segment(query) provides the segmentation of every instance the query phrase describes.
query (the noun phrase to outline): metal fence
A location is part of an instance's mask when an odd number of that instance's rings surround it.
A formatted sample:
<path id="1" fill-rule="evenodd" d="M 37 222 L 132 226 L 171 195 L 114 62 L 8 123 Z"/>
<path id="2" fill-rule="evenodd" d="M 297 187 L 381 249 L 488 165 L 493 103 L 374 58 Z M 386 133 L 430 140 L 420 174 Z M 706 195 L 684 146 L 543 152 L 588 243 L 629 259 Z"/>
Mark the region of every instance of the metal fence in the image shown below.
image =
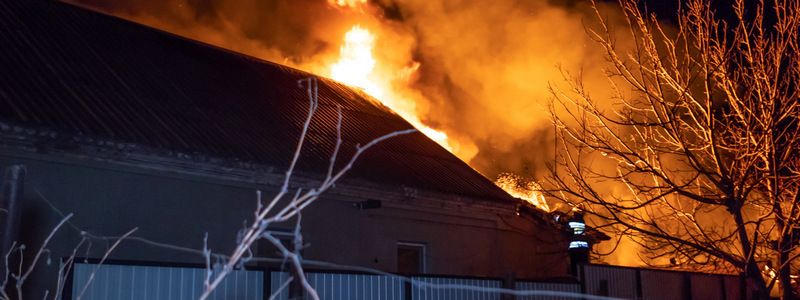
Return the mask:
<path id="1" fill-rule="evenodd" d="M 722 276 L 705 274 L 692 274 L 689 276 L 691 289 L 692 299 L 724 299 L 723 295 L 724 289 L 723 280 Z"/>
<path id="2" fill-rule="evenodd" d="M 315 290 L 321 299 L 340 300 L 365 300 L 369 299 L 402 300 L 412 299 L 417 300 L 441 300 L 454 299 L 477 300 L 498 300 L 502 297 L 497 293 L 476 290 L 482 288 L 502 288 L 502 281 L 489 279 L 454 278 L 440 277 L 412 277 L 413 284 L 398 277 L 384 276 L 379 275 L 307 272 L 308 282 Z M 303 291 L 291 291 L 286 283 L 290 279 L 290 274 L 286 272 L 271 272 L 270 277 L 271 294 L 276 294 L 274 299 L 285 300 L 293 298 L 302 293 L 306 296 Z"/>
<path id="3" fill-rule="evenodd" d="M 651 270 L 642 270 L 640 273 L 640 282 L 642 290 L 642 298 L 645 299 L 660 300 L 681 299 L 686 298 L 685 291 L 687 287 L 685 281 L 685 276 L 683 273 L 675 272 L 667 272 Z"/>
<path id="4" fill-rule="evenodd" d="M 517 281 L 515 284 L 515 289 L 519 291 L 556 292 L 581 293 L 581 286 L 576 283 L 557 283 L 543 282 L 521 281 Z M 573 297 L 567 297 L 551 295 L 529 295 L 527 296 L 519 296 L 515 299 L 522 300 L 559 300 L 576 299 Z"/>
<path id="5" fill-rule="evenodd" d="M 744 299 L 750 299 L 748 298 L 742 298 L 742 296 L 746 296 L 751 294 L 752 290 L 747 288 L 745 284 L 744 295 L 742 295 L 743 290 L 741 285 L 741 279 L 737 277 L 733 276 L 723 276 L 723 283 L 725 287 L 725 299 L 729 300 Z"/>
<path id="6" fill-rule="evenodd" d="M 452 299 L 483 300 L 515 299 L 522 300 L 557 300 L 574 298 L 548 292 L 581 293 L 627 299 L 715 299 L 738 300 L 752 292 L 744 290 L 739 277 L 721 275 L 642 269 L 601 265 L 585 265 L 579 268 L 581 282 L 569 283 L 525 281 L 521 280 L 504 282 L 500 279 L 433 276 L 412 276 L 410 281 L 395 276 L 321 271 L 310 271 L 306 273 L 307 281 L 323 300 L 448 300 Z M 67 290 L 64 295 L 66 299 L 76 299 L 83 293 L 81 299 L 197 299 L 202 291 L 206 269 L 201 266 L 172 266 L 113 263 L 101 265 L 93 263 L 79 262 L 74 264 Z M 296 283 L 287 283 L 291 273 L 275 270 L 259 269 L 233 271 L 213 293 L 210 299 L 273 299 L 284 300 L 307 297 L 304 290 Z M 537 291 L 531 295 L 504 298 L 501 293 L 490 290 L 504 287 L 518 291 Z M 95 278 L 87 285 L 93 273 Z"/>
<path id="7" fill-rule="evenodd" d="M 585 265 L 582 269 L 582 279 L 584 284 L 585 292 L 589 294 L 613 297 L 627 299 L 637 299 L 637 274 L 635 269 L 621 268 L 599 265 Z"/>
<path id="8" fill-rule="evenodd" d="M 74 263 L 72 281 L 69 296 L 73 299 L 97 300 L 165 299 L 198 299 L 204 288 L 204 277 L 207 271 L 203 268 L 183 267 L 167 267 L 138 265 Z M 232 272 L 211 295 L 210 299 L 264 299 L 264 287 L 263 272 L 242 270 Z"/>
<path id="9" fill-rule="evenodd" d="M 453 299 L 476 300 L 501 300 L 500 293 L 481 290 L 487 288 L 501 288 L 503 284 L 502 280 L 486 279 L 452 278 L 440 277 L 420 277 L 416 276 L 411 278 L 415 283 L 412 287 L 411 299 L 418 300 L 446 300 Z"/>
<path id="10" fill-rule="evenodd" d="M 343 300 L 347 299 L 358 300 L 369 300 L 373 299 L 390 300 L 402 300 L 406 299 L 404 283 L 401 278 L 377 275 L 359 274 L 327 273 L 308 272 L 306 275 L 308 283 L 314 288 L 320 299 Z M 286 283 L 290 276 L 288 272 L 271 272 L 270 277 L 271 294 L 276 294 L 274 299 L 285 300 L 295 297 L 299 292 L 293 292 Z"/>
<path id="11" fill-rule="evenodd" d="M 646 269 L 601 265 L 585 265 L 580 268 L 583 287 L 585 293 L 594 295 L 615 297 L 627 299 L 648 299 L 658 300 L 681 299 L 724 299 L 729 300 L 750 299 L 752 292 L 742 282 L 738 276 Z"/>

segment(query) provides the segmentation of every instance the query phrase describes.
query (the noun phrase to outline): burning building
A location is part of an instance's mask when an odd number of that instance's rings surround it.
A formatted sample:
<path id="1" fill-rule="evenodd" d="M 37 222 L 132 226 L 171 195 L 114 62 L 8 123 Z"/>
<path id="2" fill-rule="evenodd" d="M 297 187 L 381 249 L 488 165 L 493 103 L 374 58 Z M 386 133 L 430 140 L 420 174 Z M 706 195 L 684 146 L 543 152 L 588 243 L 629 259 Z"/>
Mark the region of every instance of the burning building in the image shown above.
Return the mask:
<path id="1" fill-rule="evenodd" d="M 39 0 L 0 1 L 0 111 L 0 166 L 20 166 L 11 184 L 20 192 L 5 196 L 4 240 L 16 240 L 36 250 L 66 213 L 74 216 L 47 244 L 48 263 L 41 259 L 24 286 L 25 297 L 40 298 L 58 282 L 59 260 L 76 252 L 88 258 L 100 258 L 110 246 L 109 237 L 118 237 L 133 228 L 139 229 L 110 254 L 113 260 L 171 264 L 202 263 L 203 257 L 185 249 L 202 249 L 205 235 L 208 247 L 223 254 L 235 246 L 235 234 L 256 208 L 255 191 L 276 192 L 294 150 L 308 106 L 307 95 L 297 85 L 298 80 L 314 76 L 319 82 L 319 108 L 309 128 L 293 187 L 306 187 L 323 177 L 336 142 L 337 112 L 342 110 L 342 156 L 352 155 L 355 146 L 392 131 L 412 128 L 412 124 L 373 98 L 338 82 L 63 3 Z M 531 279 L 567 276 L 569 234 L 543 213 L 512 197 L 428 137 L 418 133 L 391 139 L 364 153 L 348 176 L 303 214 L 302 227 L 307 245 L 302 252 L 306 259 L 408 274 L 435 274 Z M 261 245 L 254 250 L 256 256 L 274 256 L 274 249 Z M 90 243 L 80 244 L 83 237 L 90 237 Z"/>

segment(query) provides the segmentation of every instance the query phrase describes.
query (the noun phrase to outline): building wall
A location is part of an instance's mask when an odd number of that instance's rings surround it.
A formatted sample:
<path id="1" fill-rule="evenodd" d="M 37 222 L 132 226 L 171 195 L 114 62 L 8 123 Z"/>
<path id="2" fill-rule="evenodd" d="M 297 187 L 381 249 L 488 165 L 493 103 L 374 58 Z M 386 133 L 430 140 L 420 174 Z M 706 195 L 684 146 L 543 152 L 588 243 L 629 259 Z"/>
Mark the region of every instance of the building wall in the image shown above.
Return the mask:
<path id="1" fill-rule="evenodd" d="M 425 244 L 425 267 L 428 273 L 497 277 L 506 277 L 512 274 L 521 278 L 536 278 L 562 276 L 566 274 L 567 268 L 564 243 L 544 233 L 536 232 L 537 228 L 525 228 L 524 224 L 516 224 L 526 232 L 515 232 L 503 227 L 496 215 L 493 220 L 487 217 L 463 214 L 458 216 L 391 206 L 373 210 L 357 210 L 347 201 L 331 201 L 323 201 L 304 215 L 304 229 L 308 230 L 304 236 L 311 245 L 304 253 L 310 258 L 339 261 L 345 264 L 368 266 L 393 272 L 396 267 L 397 242 L 407 242 Z M 524 223 L 519 216 L 506 216 L 508 222 Z M 554 255 L 545 255 L 552 251 Z"/>
<path id="2" fill-rule="evenodd" d="M 262 189 L 266 200 L 275 190 L 279 176 L 266 176 L 268 184 L 255 184 L 255 180 L 231 180 L 203 173 L 196 174 L 62 155 L 8 151 L 0 151 L 0 167 L 21 163 L 26 169 L 21 229 L 20 236 L 29 249 L 38 249 L 42 241 L 62 217 L 53 207 L 65 214 L 74 213 L 70 225 L 62 227 L 48 247 L 51 264 L 40 263 L 26 285 L 27 297 L 41 298 L 45 290 L 54 291 L 59 258 L 69 256 L 80 240 L 78 228 L 95 235 L 119 236 L 136 227 L 135 236 L 156 242 L 194 249 L 202 249 L 204 235 L 208 233 L 208 245 L 214 252 L 229 253 L 235 243 L 236 233 L 246 220 L 252 220 L 256 204 L 255 189 Z M 561 236 L 548 227 L 535 224 L 528 218 L 515 216 L 512 206 L 493 205 L 473 200 L 456 201 L 427 198 L 423 192 L 409 196 L 396 187 L 381 189 L 343 183 L 308 209 L 302 216 L 304 239 L 309 246 L 302 251 L 307 259 L 374 268 L 392 273 L 396 269 L 397 241 L 414 242 L 426 245 L 426 272 L 436 274 L 529 278 L 564 276 L 567 270 L 566 246 Z M 112 259 L 201 263 L 203 258 L 197 254 L 167 249 L 130 239 L 123 242 L 111 255 Z M 88 251 L 83 247 L 77 256 L 100 257 L 110 244 L 95 240 Z M 367 199 L 381 200 L 384 206 L 378 209 L 358 210 L 353 204 Z"/>

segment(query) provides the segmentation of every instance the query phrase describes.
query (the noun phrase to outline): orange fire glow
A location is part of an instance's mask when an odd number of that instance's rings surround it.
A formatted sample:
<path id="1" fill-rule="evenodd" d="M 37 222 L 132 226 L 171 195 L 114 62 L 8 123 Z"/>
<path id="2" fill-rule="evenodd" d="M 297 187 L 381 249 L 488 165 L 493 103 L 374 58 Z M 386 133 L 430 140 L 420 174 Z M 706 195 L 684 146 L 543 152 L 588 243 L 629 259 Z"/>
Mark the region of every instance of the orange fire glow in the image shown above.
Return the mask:
<path id="1" fill-rule="evenodd" d="M 375 98 L 398 114 L 427 136 L 438 143 L 443 147 L 452 152 L 453 148 L 446 133 L 432 128 L 424 124 L 415 110 L 413 101 L 399 96 L 392 88 L 392 81 L 396 79 L 389 76 L 381 76 L 374 71 L 378 63 L 373 54 L 376 36 L 370 31 L 356 24 L 345 34 L 344 43 L 341 47 L 339 59 L 330 68 L 330 76 L 334 79 L 348 85 L 360 88 L 366 93 Z M 414 72 L 419 64 L 405 70 L 397 70 L 396 74 L 404 74 L 407 78 L 409 72 Z"/>
<path id="2" fill-rule="evenodd" d="M 495 183 L 498 186 L 514 197 L 521 199 L 529 203 L 542 210 L 550 212 L 551 210 L 541 191 L 541 187 L 535 182 L 531 180 L 525 180 L 515 175 L 508 173 L 504 173 L 499 176 Z"/>
<path id="3" fill-rule="evenodd" d="M 347 7 L 351 8 L 360 6 L 361 5 L 365 5 L 367 2 L 367 0 L 328 0 L 328 3 L 335 6 L 342 7 Z"/>
<path id="4" fill-rule="evenodd" d="M 383 93 L 371 77 L 376 63 L 372 53 L 374 44 L 374 35 L 369 31 L 360 27 L 359 25 L 355 25 L 352 29 L 345 34 L 344 45 L 340 49 L 340 60 L 331 66 L 331 77 L 345 84 L 361 88 L 367 93 L 376 98 L 380 99 Z"/>
<path id="5" fill-rule="evenodd" d="M 377 35 L 372 31 L 359 25 L 354 25 L 345 33 L 343 43 L 340 47 L 338 59 L 326 67 L 326 71 L 331 78 L 350 86 L 359 88 L 398 114 L 427 136 L 449 151 L 466 160 L 472 157 L 475 153 L 470 153 L 464 146 L 449 138 L 445 132 L 427 126 L 421 120 L 420 115 L 416 108 L 416 99 L 405 97 L 397 83 L 405 81 L 415 73 L 420 65 L 416 62 L 412 62 L 410 67 L 398 67 L 398 65 L 380 61 L 375 51 L 382 51 L 376 45 Z M 542 193 L 538 184 L 532 181 L 524 180 L 513 174 L 502 174 L 494 183 L 515 197 L 521 199 L 545 211 L 551 210 Z M 356 8 L 367 3 L 367 0 L 329 0 L 329 4 L 341 8 Z M 401 86 L 400 88 L 408 88 L 407 84 Z"/>

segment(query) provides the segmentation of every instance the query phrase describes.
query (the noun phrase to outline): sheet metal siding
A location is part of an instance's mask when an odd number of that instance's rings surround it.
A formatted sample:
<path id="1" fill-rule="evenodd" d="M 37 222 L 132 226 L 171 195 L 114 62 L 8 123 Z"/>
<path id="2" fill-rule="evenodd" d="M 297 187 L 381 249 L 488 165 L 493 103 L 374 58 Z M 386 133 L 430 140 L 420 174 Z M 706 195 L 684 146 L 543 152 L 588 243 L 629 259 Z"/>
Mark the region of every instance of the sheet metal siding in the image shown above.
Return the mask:
<path id="1" fill-rule="evenodd" d="M 412 286 L 412 300 L 454 300 L 458 299 L 471 300 L 499 300 L 502 298 L 501 294 L 481 291 L 473 291 L 464 289 L 450 288 L 437 288 Z M 474 279 L 418 277 L 411 277 L 415 281 L 429 284 L 444 285 L 454 285 L 475 287 L 482 288 L 502 288 L 502 281 L 498 280 Z"/>
<path id="2" fill-rule="evenodd" d="M 308 281 L 316 290 L 321 299 L 344 300 L 350 299 L 355 300 L 370 300 L 374 299 L 397 300 L 403 300 L 405 295 L 403 281 L 397 278 L 393 278 L 386 276 L 320 273 L 308 273 Z"/>
<path id="3" fill-rule="evenodd" d="M 271 299 L 278 300 L 289 300 L 289 289 L 288 285 L 281 289 L 281 286 L 286 283 L 290 276 L 288 272 L 270 272 L 270 295 Z"/>
<path id="4" fill-rule="evenodd" d="M 57 1 L 0 1 L 0 65 L 12 72 L 0 72 L 0 123 L 58 132 L 48 143 L 72 147 L 73 139 L 143 145 L 171 155 L 191 155 L 195 159 L 215 158 L 234 165 L 255 163 L 283 169 L 289 162 L 309 107 L 305 91 L 298 87 L 297 81 L 314 75 L 182 38 L 130 22 L 90 11 Z M 507 194 L 452 154 L 420 133 L 393 139 L 372 149 L 358 161 L 350 175 L 377 182 L 426 189 L 501 201 L 513 201 Z M 342 132 L 342 157 L 349 157 L 356 145 L 393 131 L 411 128 L 410 124 L 378 102 L 359 92 L 328 79 L 319 78 L 319 109 L 312 123 L 298 168 L 303 171 L 324 172 L 335 144 L 337 108 L 341 107 L 344 116 Z"/>
<path id="5" fill-rule="evenodd" d="M 76 300 L 94 271 L 94 278 L 81 299 L 90 300 L 113 300 L 150 299 L 154 300 L 163 299 L 198 299 L 202 293 L 204 286 L 205 269 L 196 268 L 142 266 L 118 265 L 104 265 L 76 263 L 74 267 L 71 298 Z M 209 299 L 245 299 L 264 300 L 263 271 L 236 271 L 229 274 L 216 289 Z"/>
<path id="6" fill-rule="evenodd" d="M 651 270 L 641 270 L 641 277 L 642 293 L 643 299 L 663 300 L 680 299 L 684 297 L 684 290 L 686 287 L 684 283 L 684 278 L 686 274 L 682 273 Z"/>
<path id="7" fill-rule="evenodd" d="M 741 299 L 741 279 L 737 276 L 723 276 L 723 282 L 725 286 L 726 299 L 731 300 L 737 300 Z M 748 298 L 743 298 L 746 299 Z"/>
<path id="8" fill-rule="evenodd" d="M 312 273 L 305 274 L 309 283 L 315 290 L 321 299 L 330 300 L 370 300 L 374 299 L 389 300 L 405 300 L 404 282 L 401 279 L 377 275 L 346 274 L 324 273 Z M 290 294 L 287 287 L 279 292 L 278 291 L 281 285 L 287 281 L 289 277 L 289 273 L 285 272 L 273 272 L 270 277 L 271 283 L 271 293 L 275 295 L 275 299 L 280 300 L 284 300 L 289 299 Z"/>
<path id="9" fill-rule="evenodd" d="M 565 292 L 580 293 L 581 289 L 580 284 L 559 283 L 535 282 L 515 281 L 515 289 L 521 291 L 554 291 Z M 538 296 L 521 296 L 514 298 L 518 300 L 572 300 L 576 298 L 572 297 L 539 296 Z"/>
<path id="10" fill-rule="evenodd" d="M 723 278 L 719 275 L 701 274 L 690 274 L 692 299 L 722 299 L 723 296 L 722 291 Z"/>
<path id="11" fill-rule="evenodd" d="M 637 291 L 636 270 L 627 268 L 619 268 L 594 265 L 583 265 L 586 293 L 594 295 L 602 295 L 601 281 L 605 280 L 607 283 L 607 296 L 620 298 L 631 299 L 637 298 Z"/>

